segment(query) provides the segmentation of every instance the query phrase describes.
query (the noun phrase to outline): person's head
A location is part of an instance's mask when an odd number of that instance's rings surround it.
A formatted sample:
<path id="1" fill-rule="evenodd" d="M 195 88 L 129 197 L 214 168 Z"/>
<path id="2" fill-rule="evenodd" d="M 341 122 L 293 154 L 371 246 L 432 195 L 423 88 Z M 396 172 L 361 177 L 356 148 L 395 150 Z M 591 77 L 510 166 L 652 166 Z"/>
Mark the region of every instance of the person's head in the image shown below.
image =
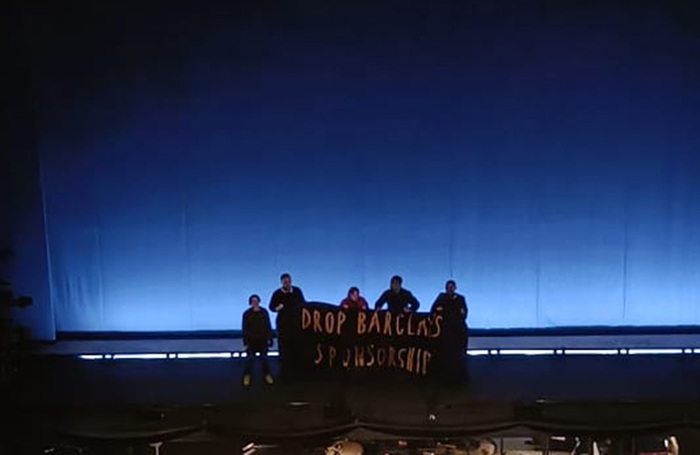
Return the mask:
<path id="1" fill-rule="evenodd" d="M 402 283 L 403 281 L 401 276 L 396 275 L 391 278 L 390 283 L 391 289 L 397 293 L 400 289 L 401 291 Z"/>
<path id="2" fill-rule="evenodd" d="M 348 296 L 351 300 L 355 301 L 359 299 L 359 288 L 355 287 L 351 287 L 348 292 Z"/>
<path id="3" fill-rule="evenodd" d="M 284 273 L 280 276 L 280 280 L 283 288 L 287 290 L 291 289 L 292 283 L 291 275 L 288 273 Z"/>
<path id="4" fill-rule="evenodd" d="M 494 441 L 487 439 L 481 439 L 479 443 L 477 451 L 478 455 L 495 455 L 498 449 L 498 448 Z"/>
<path id="5" fill-rule="evenodd" d="M 448 280 L 445 285 L 445 287 L 447 294 L 452 295 L 454 294 L 457 288 L 456 282 L 453 280 Z"/>
<path id="6" fill-rule="evenodd" d="M 254 294 L 249 297 L 249 305 L 253 308 L 258 308 L 260 304 L 260 297 L 256 294 Z"/>

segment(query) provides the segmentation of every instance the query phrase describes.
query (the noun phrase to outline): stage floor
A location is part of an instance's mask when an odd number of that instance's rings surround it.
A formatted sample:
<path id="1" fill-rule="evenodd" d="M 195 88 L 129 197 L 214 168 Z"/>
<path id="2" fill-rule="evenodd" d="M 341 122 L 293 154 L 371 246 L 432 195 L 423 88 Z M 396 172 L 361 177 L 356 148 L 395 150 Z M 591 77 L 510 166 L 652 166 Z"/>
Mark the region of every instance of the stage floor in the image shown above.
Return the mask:
<path id="1" fill-rule="evenodd" d="M 472 401 L 524 401 L 553 400 L 558 401 L 695 400 L 700 398 L 700 355 L 675 355 L 497 355 L 467 356 L 471 380 L 462 386 Z M 74 355 L 33 355 L 25 361 L 15 382 L 11 398 L 24 406 L 127 405 L 195 405 L 205 403 L 233 403 L 248 396 L 240 386 L 244 359 L 236 358 L 216 359 L 112 360 L 82 360 Z M 277 370 L 277 359 L 271 358 L 272 368 Z M 436 388 L 423 383 L 421 387 Z"/>
<path id="2" fill-rule="evenodd" d="M 360 380 L 291 382 L 279 381 L 271 387 L 263 386 L 260 372 L 256 372 L 253 387 L 246 391 L 240 385 L 244 359 L 82 360 L 74 355 L 42 355 L 26 358 L 12 385 L 3 391 L 3 414 L 13 416 L 3 432 L 40 443 L 54 441 L 56 437 L 83 440 L 103 440 L 164 437 L 165 432 L 208 431 L 202 438 L 212 442 L 212 431 L 231 437 L 254 437 L 258 440 L 313 436 L 322 439 L 348 431 L 369 434 L 385 430 L 395 435 L 414 430 L 429 434 L 475 434 L 495 428 L 511 430 L 522 424 L 538 425 L 541 429 L 555 424 L 570 429 L 593 424 L 611 431 L 630 431 L 636 425 L 693 425 L 700 421 L 694 417 L 700 401 L 700 355 L 534 355 L 489 355 L 468 357 L 470 381 L 448 385 L 398 376 L 381 383 Z M 273 358 L 270 363 L 277 374 L 278 362 Z"/>

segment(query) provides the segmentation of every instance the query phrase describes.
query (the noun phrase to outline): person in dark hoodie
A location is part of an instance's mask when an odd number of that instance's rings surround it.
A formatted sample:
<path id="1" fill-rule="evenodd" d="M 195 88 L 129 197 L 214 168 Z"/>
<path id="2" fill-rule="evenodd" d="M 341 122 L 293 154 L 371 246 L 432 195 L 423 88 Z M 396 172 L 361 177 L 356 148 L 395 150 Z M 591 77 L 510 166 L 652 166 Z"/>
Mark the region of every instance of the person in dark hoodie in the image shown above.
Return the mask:
<path id="1" fill-rule="evenodd" d="M 459 324 L 465 324 L 468 313 L 466 301 L 464 296 L 456 293 L 457 286 L 455 280 L 448 280 L 445 285 L 445 292 L 439 294 L 432 306 L 431 313 L 436 314 L 441 314 L 447 322 L 455 322 Z"/>
<path id="2" fill-rule="evenodd" d="M 442 327 L 444 331 L 440 341 L 441 345 L 440 349 L 444 356 L 448 353 L 444 358 L 443 367 L 451 368 L 453 373 L 459 372 L 458 368 L 464 363 L 459 360 L 465 358 L 466 352 L 468 345 L 468 330 L 466 322 L 468 314 L 468 309 L 465 297 L 456 292 L 457 286 L 455 280 L 448 280 L 445 285 L 445 292 L 440 293 L 434 302 L 431 308 L 431 313 L 433 317 L 440 315 L 443 319 Z M 462 369 L 462 373 L 466 372 Z"/>
<path id="3" fill-rule="evenodd" d="M 301 289 L 292 285 L 292 279 L 289 273 L 283 273 L 280 278 L 282 286 L 272 294 L 269 305 L 270 310 L 277 313 L 276 322 L 276 327 L 278 331 L 278 343 L 280 354 L 280 358 L 284 370 L 286 366 L 293 366 L 296 361 L 294 350 L 295 334 L 300 330 L 301 324 L 301 307 L 305 305 L 306 301 L 303 293 Z"/>
<path id="4" fill-rule="evenodd" d="M 351 287 L 348 292 L 347 296 L 340 304 L 341 308 L 346 309 L 368 310 L 368 305 L 366 301 L 360 294 L 359 288 L 355 287 Z"/>
<path id="5" fill-rule="evenodd" d="M 249 297 L 249 302 L 250 308 L 243 313 L 242 330 L 243 328 L 243 339 L 247 354 L 247 358 L 243 378 L 243 384 L 245 388 L 251 385 L 251 375 L 256 356 L 259 355 L 261 359 L 263 373 L 266 384 L 272 385 L 274 381 L 271 374 L 267 358 L 268 349 L 272 344 L 272 330 L 268 313 L 264 308 L 260 307 L 260 297 L 254 294 Z"/>
<path id="6" fill-rule="evenodd" d="M 379 310 L 383 307 L 385 303 L 388 304 L 388 310 L 392 313 L 407 313 L 417 311 L 420 305 L 418 301 L 410 291 L 402 288 L 402 278 L 396 275 L 391 278 L 390 284 L 390 288 L 383 293 L 375 303 L 375 310 Z"/>

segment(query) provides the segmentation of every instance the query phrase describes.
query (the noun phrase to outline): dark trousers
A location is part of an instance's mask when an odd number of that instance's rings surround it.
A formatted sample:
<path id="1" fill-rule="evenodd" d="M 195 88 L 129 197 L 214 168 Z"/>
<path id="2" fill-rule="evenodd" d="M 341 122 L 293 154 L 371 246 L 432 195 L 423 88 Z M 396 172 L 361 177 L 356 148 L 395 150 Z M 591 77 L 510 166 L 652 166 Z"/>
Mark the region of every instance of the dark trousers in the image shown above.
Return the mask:
<path id="1" fill-rule="evenodd" d="M 268 348 L 267 339 L 262 341 L 251 341 L 248 345 L 246 363 L 244 371 L 244 375 L 250 375 L 252 372 L 257 353 L 260 353 L 259 358 L 261 359 L 263 374 L 270 374 L 270 370 L 267 356 Z"/>
<path id="2" fill-rule="evenodd" d="M 297 335 L 298 327 L 301 327 L 301 319 L 296 317 L 295 313 L 288 313 L 286 314 L 278 314 L 277 320 L 278 336 L 278 347 L 280 358 L 281 371 L 283 375 L 289 377 L 294 376 L 294 372 L 299 366 L 298 356 Z"/>

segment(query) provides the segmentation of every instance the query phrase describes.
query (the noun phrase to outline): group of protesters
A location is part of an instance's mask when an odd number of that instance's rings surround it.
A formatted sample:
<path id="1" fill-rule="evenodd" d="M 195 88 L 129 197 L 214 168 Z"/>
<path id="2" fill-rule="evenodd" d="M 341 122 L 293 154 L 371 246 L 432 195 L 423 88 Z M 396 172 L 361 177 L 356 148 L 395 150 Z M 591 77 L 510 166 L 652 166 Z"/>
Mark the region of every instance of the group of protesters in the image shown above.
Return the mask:
<path id="1" fill-rule="evenodd" d="M 265 383 L 271 385 L 274 381 L 267 359 L 267 353 L 273 342 L 273 334 L 268 311 L 262 307 L 260 297 L 255 293 L 249 297 L 249 307 L 243 314 L 242 328 L 243 340 L 247 354 L 247 359 L 243 377 L 244 388 L 250 386 L 252 369 L 256 356 L 261 359 Z M 290 273 L 285 273 L 280 276 L 281 287 L 274 291 L 270 299 L 269 306 L 270 311 L 277 313 L 276 324 L 279 335 L 278 340 L 280 355 L 283 357 L 290 354 L 288 334 L 293 333 L 298 322 L 299 309 L 307 303 L 302 290 L 298 287 L 293 285 Z M 441 315 L 446 322 L 458 325 L 466 330 L 466 321 L 468 309 L 465 297 L 456 292 L 457 286 L 455 281 L 450 279 L 445 284 L 445 292 L 440 292 L 432 305 L 430 313 Z M 386 305 L 388 311 L 395 314 L 408 314 L 416 312 L 421 305 L 411 291 L 403 288 L 403 278 L 395 274 L 390 281 L 390 287 L 379 296 L 374 305 L 374 310 L 383 310 Z M 349 311 L 368 311 L 369 306 L 357 287 L 350 287 L 347 297 L 340 302 L 340 308 Z"/>

